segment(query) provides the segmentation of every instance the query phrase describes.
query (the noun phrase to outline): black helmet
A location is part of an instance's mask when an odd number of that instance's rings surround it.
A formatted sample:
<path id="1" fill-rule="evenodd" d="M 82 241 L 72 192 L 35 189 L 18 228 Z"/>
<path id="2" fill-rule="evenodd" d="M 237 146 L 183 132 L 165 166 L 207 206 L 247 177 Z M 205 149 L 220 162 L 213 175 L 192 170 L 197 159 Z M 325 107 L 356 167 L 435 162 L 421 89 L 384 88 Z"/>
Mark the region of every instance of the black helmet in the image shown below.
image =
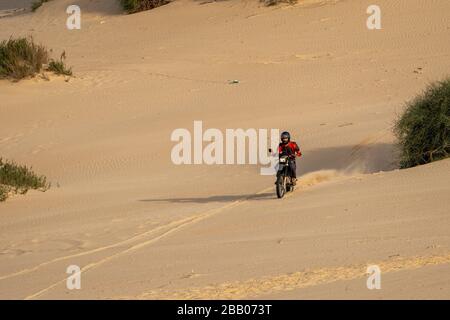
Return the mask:
<path id="1" fill-rule="evenodd" d="M 282 142 L 282 143 L 286 144 L 286 143 L 290 142 L 290 133 L 286 131 L 282 133 L 280 137 L 280 138 Z M 282 140 L 287 139 L 287 141 L 284 141 Z"/>

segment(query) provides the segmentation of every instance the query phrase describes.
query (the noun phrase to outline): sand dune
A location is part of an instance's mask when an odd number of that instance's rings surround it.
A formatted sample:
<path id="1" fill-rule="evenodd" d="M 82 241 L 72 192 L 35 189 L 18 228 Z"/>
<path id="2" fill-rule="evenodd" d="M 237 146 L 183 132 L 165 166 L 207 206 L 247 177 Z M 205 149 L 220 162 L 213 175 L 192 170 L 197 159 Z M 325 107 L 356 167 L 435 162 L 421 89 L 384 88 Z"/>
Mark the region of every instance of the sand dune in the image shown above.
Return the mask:
<path id="1" fill-rule="evenodd" d="M 56 58 L 64 49 L 75 76 L 69 79 L 52 75 L 48 81 L 38 77 L 15 83 L 0 79 L 0 156 L 33 166 L 53 183 L 51 190 L 13 197 L 0 204 L 0 299 L 106 298 L 147 299 L 184 298 L 370 298 L 450 298 L 449 190 L 450 162 L 446 160 L 407 170 L 397 170 L 392 124 L 403 105 L 430 82 L 445 77 L 450 69 L 449 0 L 380 0 L 383 30 L 371 31 L 366 28 L 367 10 L 372 1 L 301 1 L 295 6 L 264 7 L 257 1 L 229 1 L 206 3 L 188 0 L 178 0 L 154 10 L 125 16 L 115 0 L 78 1 L 82 14 L 82 30 L 66 30 L 68 0 L 52 0 L 34 12 L 6 13 L 27 6 L 25 2 L 3 1 L 1 6 L 0 39 L 29 35 L 52 50 Z M 261 176 L 257 165 L 174 165 L 169 156 L 174 145 L 169 136 L 175 128 L 192 128 L 194 120 L 202 120 L 207 128 L 277 128 L 289 130 L 301 146 L 304 156 L 298 163 L 299 187 L 282 200 L 276 199 L 272 176 Z M 381 290 L 366 289 L 366 266 L 378 263 L 386 280 Z M 67 266 L 76 264 L 82 268 L 82 290 L 66 289 Z"/>

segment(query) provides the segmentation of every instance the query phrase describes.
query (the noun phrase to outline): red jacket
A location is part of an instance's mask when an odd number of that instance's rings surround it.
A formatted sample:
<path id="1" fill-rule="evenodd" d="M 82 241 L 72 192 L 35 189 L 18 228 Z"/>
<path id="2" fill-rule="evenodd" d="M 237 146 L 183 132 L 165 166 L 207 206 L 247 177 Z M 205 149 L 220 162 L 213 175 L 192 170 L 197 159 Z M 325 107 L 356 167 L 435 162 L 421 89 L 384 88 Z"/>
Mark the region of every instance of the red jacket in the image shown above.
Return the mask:
<path id="1" fill-rule="evenodd" d="M 302 154 L 299 148 L 299 147 L 295 141 L 291 141 L 286 144 L 280 143 L 278 149 L 278 151 L 279 155 L 283 153 L 286 153 L 290 157 L 295 159 L 295 155 L 296 156 L 300 157 Z"/>

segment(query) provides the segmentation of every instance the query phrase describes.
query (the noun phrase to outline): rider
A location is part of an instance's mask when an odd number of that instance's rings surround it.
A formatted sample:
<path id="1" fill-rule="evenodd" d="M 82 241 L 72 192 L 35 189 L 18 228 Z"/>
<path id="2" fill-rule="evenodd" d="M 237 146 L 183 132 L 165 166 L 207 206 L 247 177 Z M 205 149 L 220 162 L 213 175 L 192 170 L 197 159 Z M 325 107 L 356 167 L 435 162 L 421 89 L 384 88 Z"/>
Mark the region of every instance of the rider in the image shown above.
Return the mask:
<path id="1" fill-rule="evenodd" d="M 280 137 L 281 141 L 279 145 L 278 150 L 279 155 L 280 157 L 283 153 L 289 156 L 289 163 L 293 184 L 296 185 L 297 178 L 296 177 L 296 164 L 295 157 L 297 156 L 301 158 L 302 154 L 296 142 L 290 140 L 290 133 L 286 131 L 282 133 Z"/>

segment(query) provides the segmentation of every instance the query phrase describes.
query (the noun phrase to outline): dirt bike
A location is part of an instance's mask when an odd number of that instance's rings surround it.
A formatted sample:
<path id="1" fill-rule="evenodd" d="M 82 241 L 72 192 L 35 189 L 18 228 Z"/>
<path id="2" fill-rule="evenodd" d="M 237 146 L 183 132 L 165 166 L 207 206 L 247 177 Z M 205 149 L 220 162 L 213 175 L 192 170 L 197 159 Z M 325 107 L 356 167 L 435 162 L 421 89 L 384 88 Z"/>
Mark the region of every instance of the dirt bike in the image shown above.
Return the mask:
<path id="1" fill-rule="evenodd" d="M 288 192 L 294 191 L 294 185 L 292 180 L 291 171 L 289 164 L 290 160 L 288 155 L 281 155 L 279 159 L 279 165 L 277 175 L 276 185 L 276 189 L 277 197 L 281 198 Z"/>

